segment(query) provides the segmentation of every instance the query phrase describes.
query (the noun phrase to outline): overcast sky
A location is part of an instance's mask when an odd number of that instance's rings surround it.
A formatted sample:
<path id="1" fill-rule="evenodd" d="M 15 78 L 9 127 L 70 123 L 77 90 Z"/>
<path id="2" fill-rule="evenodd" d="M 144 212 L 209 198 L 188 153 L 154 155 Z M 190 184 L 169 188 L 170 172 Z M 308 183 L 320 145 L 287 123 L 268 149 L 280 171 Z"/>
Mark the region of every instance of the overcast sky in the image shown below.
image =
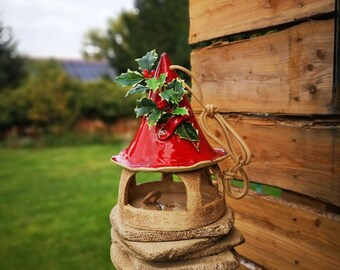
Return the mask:
<path id="1" fill-rule="evenodd" d="M 6 26 L 11 27 L 15 39 L 18 43 L 18 51 L 31 56 L 42 57 L 81 58 L 80 50 L 84 34 L 89 28 L 99 28 L 104 29 L 108 18 L 115 17 L 123 10 L 127 10 L 132 9 L 134 0 L 0 0 L 0 21 Z"/>

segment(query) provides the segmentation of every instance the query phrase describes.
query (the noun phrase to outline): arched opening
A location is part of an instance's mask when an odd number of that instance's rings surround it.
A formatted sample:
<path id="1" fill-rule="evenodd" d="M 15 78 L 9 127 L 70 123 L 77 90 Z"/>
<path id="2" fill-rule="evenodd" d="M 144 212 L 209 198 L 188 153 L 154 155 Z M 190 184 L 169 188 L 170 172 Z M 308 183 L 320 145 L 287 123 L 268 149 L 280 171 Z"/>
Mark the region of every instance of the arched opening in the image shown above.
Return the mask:
<path id="1" fill-rule="evenodd" d="M 136 172 L 125 169 L 123 169 L 120 188 L 120 194 L 124 194 L 119 199 L 119 211 L 123 222 L 126 224 L 136 228 L 151 230 L 179 230 L 199 227 L 211 223 L 219 219 L 225 213 L 226 209 L 224 198 L 219 195 L 220 190 L 211 183 L 211 180 L 204 168 L 185 172 L 167 173 L 158 174 L 158 177 L 152 177 L 153 181 L 142 183 L 136 183 L 136 179 L 141 172 Z"/>
<path id="2" fill-rule="evenodd" d="M 201 175 L 201 179 L 200 192 L 202 196 L 202 200 L 201 202 L 202 206 L 204 206 L 210 203 L 212 203 L 218 198 L 222 198 L 223 196 L 223 191 L 220 189 L 222 188 L 219 182 L 220 181 L 219 176 L 218 176 L 216 171 L 211 169 L 212 168 L 206 168 L 202 171 Z"/>
<path id="3" fill-rule="evenodd" d="M 183 180 L 177 175 L 169 173 L 153 173 L 137 172 L 127 184 L 127 198 L 126 202 L 133 207 L 147 210 L 166 211 L 177 211 L 186 210 L 187 206 L 187 191 Z"/>

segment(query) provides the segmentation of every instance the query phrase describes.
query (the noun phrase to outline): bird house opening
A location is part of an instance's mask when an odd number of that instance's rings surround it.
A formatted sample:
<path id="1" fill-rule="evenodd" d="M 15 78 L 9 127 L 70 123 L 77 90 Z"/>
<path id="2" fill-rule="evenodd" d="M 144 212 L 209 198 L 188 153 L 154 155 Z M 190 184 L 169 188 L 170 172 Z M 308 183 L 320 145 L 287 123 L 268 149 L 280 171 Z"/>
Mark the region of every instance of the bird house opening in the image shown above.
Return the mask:
<path id="1" fill-rule="evenodd" d="M 149 173 L 139 172 L 132 175 L 127 185 L 127 198 L 126 203 L 134 207 L 148 210 L 175 211 L 186 210 L 187 206 L 187 189 L 182 179 L 178 175 L 174 175 L 170 173 Z"/>
<path id="2" fill-rule="evenodd" d="M 224 193 L 222 181 L 217 181 L 220 179 L 215 170 L 210 170 L 214 167 L 186 172 L 171 173 L 141 172 L 130 172 L 126 177 L 124 191 L 124 205 L 129 205 L 135 208 L 147 210 L 168 211 L 194 210 L 214 203 L 218 200 L 223 199 Z"/>
<path id="3" fill-rule="evenodd" d="M 223 198 L 224 194 L 223 193 L 223 189 L 222 182 L 218 180 L 218 176 L 212 171 L 208 168 L 207 168 L 203 170 L 202 171 L 201 178 L 200 193 L 202 196 L 201 205 L 204 206 L 208 204 L 213 202 L 217 198 Z"/>
<path id="4" fill-rule="evenodd" d="M 123 222 L 132 227 L 143 229 L 181 230 L 187 228 L 194 228 L 202 224 L 206 225 L 215 221 L 225 214 L 226 210 L 223 185 L 221 177 L 221 173 L 217 165 L 212 165 L 210 168 L 216 175 L 216 186 L 213 184 L 208 167 L 189 171 L 153 173 L 143 175 L 143 172 L 133 171 L 127 169 L 123 169 L 121 177 L 119 197 L 119 211 Z M 175 219 L 177 222 L 170 226 Z"/>

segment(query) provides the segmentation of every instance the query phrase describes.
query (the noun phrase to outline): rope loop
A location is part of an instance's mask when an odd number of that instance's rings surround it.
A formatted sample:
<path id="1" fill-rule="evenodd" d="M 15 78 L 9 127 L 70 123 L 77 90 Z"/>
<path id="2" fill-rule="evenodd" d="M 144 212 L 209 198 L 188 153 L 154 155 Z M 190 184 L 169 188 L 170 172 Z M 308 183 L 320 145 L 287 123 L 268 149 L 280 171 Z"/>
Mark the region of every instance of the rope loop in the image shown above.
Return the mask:
<path id="1" fill-rule="evenodd" d="M 228 171 L 224 172 L 223 173 L 223 178 L 225 185 L 225 190 L 227 194 L 228 195 L 233 198 L 236 199 L 240 199 L 244 197 L 248 192 L 249 188 L 249 181 L 248 177 L 243 168 L 241 168 L 238 172 L 240 173 L 241 177 L 243 180 L 243 187 L 241 191 L 237 193 L 234 193 L 232 187 L 232 180 L 234 180 L 237 174 L 238 173 Z"/>
<path id="2" fill-rule="evenodd" d="M 219 109 L 212 104 L 204 104 L 202 92 L 198 81 L 194 74 L 184 67 L 176 65 L 171 65 L 169 69 L 177 69 L 182 71 L 189 75 L 196 83 L 198 91 L 198 93 L 196 93 L 184 82 L 185 87 L 203 108 L 203 110 L 199 118 L 200 125 L 205 134 L 211 138 L 215 142 L 222 147 L 234 163 L 229 170 L 223 172 L 223 182 L 227 195 L 235 199 L 241 199 L 248 193 L 249 187 L 249 180 L 247 175 L 243 168 L 244 165 L 248 165 L 251 160 L 251 151 L 243 140 L 238 134 L 219 113 Z M 216 120 L 223 132 L 224 140 L 217 138 L 208 126 L 207 123 L 207 117 Z M 237 176 L 238 174 L 243 181 L 243 189 L 239 192 L 233 192 L 232 186 L 232 182 Z M 241 151 L 241 155 L 237 154 Z"/>
<path id="3" fill-rule="evenodd" d="M 216 113 L 219 113 L 219 111 L 217 107 L 216 107 L 212 104 L 207 104 L 205 107 L 206 112 L 208 117 L 212 119 L 214 119 Z"/>
<path id="4" fill-rule="evenodd" d="M 223 179 L 227 180 L 231 180 L 234 179 L 237 174 L 237 173 L 229 171 L 224 171 L 223 174 Z"/>

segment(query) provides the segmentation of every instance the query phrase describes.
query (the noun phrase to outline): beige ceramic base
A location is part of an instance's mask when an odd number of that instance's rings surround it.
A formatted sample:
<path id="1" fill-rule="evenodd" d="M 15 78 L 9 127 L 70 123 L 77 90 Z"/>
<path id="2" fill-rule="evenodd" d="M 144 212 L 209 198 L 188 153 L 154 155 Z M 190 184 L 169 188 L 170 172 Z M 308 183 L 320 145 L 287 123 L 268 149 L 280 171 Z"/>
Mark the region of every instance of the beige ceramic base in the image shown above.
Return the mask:
<path id="1" fill-rule="evenodd" d="M 226 235 L 230 231 L 234 224 L 234 219 L 233 214 L 231 208 L 227 206 L 226 212 L 222 218 L 212 224 L 195 229 L 192 229 L 180 231 L 159 231 L 143 230 L 130 227 L 122 223 L 120 216 L 119 218 L 118 208 L 116 205 L 112 210 L 110 214 L 110 221 L 113 228 L 120 236 L 121 238 L 132 241 L 143 242 L 155 242 L 172 241 L 190 239 L 205 238 L 218 237 L 222 235 Z"/>
<path id="2" fill-rule="evenodd" d="M 155 242 L 140 242 L 130 241 L 120 238 L 118 234 L 113 230 L 111 232 L 112 241 L 123 251 L 130 255 L 146 261 L 164 261 L 183 260 L 196 258 L 213 255 L 234 247 L 244 242 L 244 238 L 236 228 L 233 228 L 228 235 L 217 238 L 209 238 L 193 239 L 177 241 Z"/>
<path id="3" fill-rule="evenodd" d="M 148 262 L 138 259 L 134 257 L 130 256 L 130 260 L 131 260 L 136 270 L 155 270 L 159 269 L 176 270 L 217 270 L 215 269 L 231 270 L 236 269 L 239 265 L 239 259 L 237 253 L 232 250 L 228 250 L 223 252 L 216 255 L 199 258 L 187 260 L 171 262 Z"/>
<path id="4" fill-rule="evenodd" d="M 207 238 L 193 239 L 178 241 L 154 242 L 143 242 L 129 241 L 119 237 L 119 236 L 112 228 L 111 235 L 112 241 L 122 250 L 128 254 L 147 261 L 161 261 L 174 260 L 187 255 L 191 253 L 194 253 L 218 243 L 221 238 Z"/>
<path id="5" fill-rule="evenodd" d="M 213 245 L 199 251 L 188 254 L 179 258 L 179 260 L 187 260 L 191 259 L 204 257 L 218 254 L 225 251 L 229 250 L 233 250 L 233 248 L 243 243 L 244 243 L 244 239 L 240 232 L 235 228 L 233 228 L 229 233 L 229 234 L 222 238 L 220 241 Z"/>
<path id="6" fill-rule="evenodd" d="M 217 270 L 215 269 L 231 270 L 236 269 L 239 265 L 239 260 L 238 256 L 236 252 L 232 250 L 225 251 L 216 255 L 182 261 L 170 262 L 147 262 L 128 255 L 120 249 L 113 243 L 111 246 L 111 251 L 110 253 L 112 262 L 117 270 L 155 270 L 159 269 L 176 270 Z"/>
<path id="7" fill-rule="evenodd" d="M 110 250 L 110 254 L 111 260 L 116 269 L 117 270 L 135 270 L 135 268 L 131 261 L 129 257 L 126 253 L 122 251 L 114 244 L 112 244 Z"/>

